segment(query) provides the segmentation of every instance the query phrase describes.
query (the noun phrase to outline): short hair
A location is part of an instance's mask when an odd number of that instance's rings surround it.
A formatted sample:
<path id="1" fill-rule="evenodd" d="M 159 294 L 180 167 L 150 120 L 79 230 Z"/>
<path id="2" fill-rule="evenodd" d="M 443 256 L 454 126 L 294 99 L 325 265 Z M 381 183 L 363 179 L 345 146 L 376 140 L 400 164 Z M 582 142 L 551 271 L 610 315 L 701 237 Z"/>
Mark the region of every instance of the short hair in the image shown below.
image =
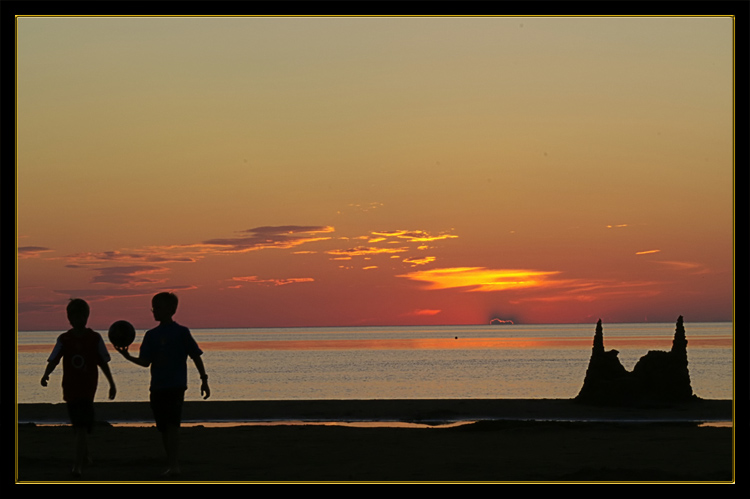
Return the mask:
<path id="1" fill-rule="evenodd" d="M 85 325 L 88 319 L 90 313 L 90 309 L 88 303 L 84 300 L 79 298 L 75 298 L 70 300 L 66 308 L 67 314 L 69 321 L 73 322 L 73 319 L 76 319 L 83 322 L 79 325 Z"/>
<path id="2" fill-rule="evenodd" d="M 178 304 L 178 300 L 177 296 L 173 293 L 169 292 L 162 292 L 155 295 L 152 299 L 152 308 L 162 307 L 166 310 L 170 311 L 173 315 L 176 312 Z"/>

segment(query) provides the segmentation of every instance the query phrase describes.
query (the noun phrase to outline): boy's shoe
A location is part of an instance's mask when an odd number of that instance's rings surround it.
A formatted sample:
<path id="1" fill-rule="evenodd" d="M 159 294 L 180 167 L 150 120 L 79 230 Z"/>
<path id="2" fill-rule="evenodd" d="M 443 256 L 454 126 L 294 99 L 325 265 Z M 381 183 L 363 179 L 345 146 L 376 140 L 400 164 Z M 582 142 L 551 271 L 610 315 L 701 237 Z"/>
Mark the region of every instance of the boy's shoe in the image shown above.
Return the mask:
<path id="1" fill-rule="evenodd" d="M 180 468 L 169 468 L 160 475 L 164 478 L 169 478 L 178 477 L 182 474 Z"/>

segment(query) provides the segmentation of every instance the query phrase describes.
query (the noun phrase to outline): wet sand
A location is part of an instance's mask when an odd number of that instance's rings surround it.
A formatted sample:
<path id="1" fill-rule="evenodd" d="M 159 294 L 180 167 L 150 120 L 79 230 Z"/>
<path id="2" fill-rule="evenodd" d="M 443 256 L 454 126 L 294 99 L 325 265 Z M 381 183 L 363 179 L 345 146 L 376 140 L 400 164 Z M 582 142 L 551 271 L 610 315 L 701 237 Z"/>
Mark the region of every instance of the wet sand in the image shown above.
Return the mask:
<path id="1" fill-rule="evenodd" d="M 187 402 L 184 419 L 203 419 L 206 423 L 182 428 L 182 474 L 178 481 L 217 482 L 582 482 L 603 481 L 732 482 L 734 475 L 733 429 L 729 427 L 702 427 L 698 422 L 732 419 L 732 401 L 713 401 L 668 409 L 618 410 L 580 406 L 567 400 L 425 401 L 343 401 Z M 89 440 L 93 462 L 79 482 L 141 482 L 164 481 L 159 475 L 165 461 L 159 433 L 149 422 L 143 427 L 113 426 L 105 421 L 150 421 L 146 403 L 97 403 L 97 425 Z M 54 419 L 62 404 L 22 404 L 18 409 L 19 421 L 37 421 L 18 424 L 18 456 L 17 483 L 72 481 L 68 474 L 73 454 L 73 436 L 70 426 L 38 424 Z M 235 420 L 387 420 L 414 421 L 469 420 L 473 418 L 487 418 L 470 424 L 447 428 L 371 428 L 317 425 L 211 426 L 208 421 Z"/>

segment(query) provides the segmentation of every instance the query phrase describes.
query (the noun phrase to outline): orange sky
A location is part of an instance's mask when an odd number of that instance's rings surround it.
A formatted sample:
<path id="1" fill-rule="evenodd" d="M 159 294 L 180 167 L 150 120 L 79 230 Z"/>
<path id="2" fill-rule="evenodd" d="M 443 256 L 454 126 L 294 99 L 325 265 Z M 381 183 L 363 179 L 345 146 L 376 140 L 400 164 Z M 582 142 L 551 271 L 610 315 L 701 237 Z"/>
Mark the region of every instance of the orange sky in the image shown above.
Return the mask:
<path id="1" fill-rule="evenodd" d="M 733 18 L 724 17 L 253 18 L 20 17 L 17 22 L 17 164 L 18 330 L 66 329 L 64 307 L 70 297 L 82 297 L 92 304 L 91 326 L 104 330 L 114 320 L 127 319 L 140 328 L 151 327 L 150 296 L 162 290 L 174 290 L 182 300 L 176 319 L 191 327 L 273 327 L 406 324 L 484 324 L 496 317 L 520 323 L 656 322 L 733 320 Z"/>

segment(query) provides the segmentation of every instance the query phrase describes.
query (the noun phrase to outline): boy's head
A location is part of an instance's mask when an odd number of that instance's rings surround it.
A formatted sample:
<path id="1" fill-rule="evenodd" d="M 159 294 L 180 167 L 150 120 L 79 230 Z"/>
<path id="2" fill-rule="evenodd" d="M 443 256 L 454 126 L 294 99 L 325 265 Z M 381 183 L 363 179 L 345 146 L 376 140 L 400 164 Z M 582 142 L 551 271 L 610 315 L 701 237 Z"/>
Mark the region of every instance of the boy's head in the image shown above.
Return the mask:
<path id="1" fill-rule="evenodd" d="M 90 313 L 89 307 L 86 301 L 82 299 L 71 299 L 67 306 L 67 317 L 72 327 L 85 327 Z"/>
<path id="2" fill-rule="evenodd" d="M 170 319 L 176 312 L 178 304 L 178 299 L 175 294 L 168 292 L 163 292 L 155 295 L 152 299 L 152 310 L 155 320 L 161 321 Z"/>

